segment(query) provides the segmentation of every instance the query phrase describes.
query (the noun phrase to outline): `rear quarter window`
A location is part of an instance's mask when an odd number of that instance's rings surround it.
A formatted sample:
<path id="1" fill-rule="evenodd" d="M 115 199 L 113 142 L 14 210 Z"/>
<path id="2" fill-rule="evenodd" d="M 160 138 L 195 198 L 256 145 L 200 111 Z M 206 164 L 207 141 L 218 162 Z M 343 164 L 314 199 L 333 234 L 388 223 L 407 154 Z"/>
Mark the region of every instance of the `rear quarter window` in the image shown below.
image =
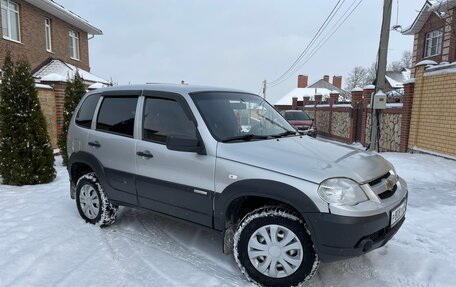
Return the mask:
<path id="1" fill-rule="evenodd" d="M 90 95 L 85 99 L 78 112 L 75 119 L 76 125 L 80 126 L 81 127 L 90 129 L 96 107 L 100 98 L 100 95 Z"/>

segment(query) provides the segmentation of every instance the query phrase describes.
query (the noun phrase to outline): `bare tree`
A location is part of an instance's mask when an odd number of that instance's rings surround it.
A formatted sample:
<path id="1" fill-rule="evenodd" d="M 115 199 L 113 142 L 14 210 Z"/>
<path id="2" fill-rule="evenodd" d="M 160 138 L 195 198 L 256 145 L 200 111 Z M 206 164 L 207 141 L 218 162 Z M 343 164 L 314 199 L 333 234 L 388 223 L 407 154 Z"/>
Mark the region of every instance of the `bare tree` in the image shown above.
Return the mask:
<path id="1" fill-rule="evenodd" d="M 375 62 L 368 67 L 366 69 L 367 74 L 366 75 L 366 84 L 372 84 L 375 82 L 377 74 L 377 63 Z"/>
<path id="2" fill-rule="evenodd" d="M 351 90 L 355 88 L 356 87 L 364 87 L 366 84 L 367 72 L 366 68 L 365 68 L 361 66 L 356 66 L 349 74 L 346 83 L 346 90 Z"/>
<path id="3" fill-rule="evenodd" d="M 412 67 L 412 52 L 407 50 L 403 52 L 401 60 L 401 63 L 404 68 L 411 69 Z"/>
<path id="4" fill-rule="evenodd" d="M 393 61 L 393 62 L 389 64 L 387 70 L 390 71 L 398 72 L 402 71 L 402 70 L 404 67 L 401 61 Z"/>

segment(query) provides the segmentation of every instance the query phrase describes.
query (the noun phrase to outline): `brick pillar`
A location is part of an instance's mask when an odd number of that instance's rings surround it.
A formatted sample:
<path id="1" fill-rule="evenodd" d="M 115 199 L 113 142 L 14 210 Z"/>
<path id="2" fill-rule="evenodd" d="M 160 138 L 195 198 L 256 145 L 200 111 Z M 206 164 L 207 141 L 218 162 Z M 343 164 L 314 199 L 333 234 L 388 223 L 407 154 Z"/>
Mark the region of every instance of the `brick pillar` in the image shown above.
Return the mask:
<path id="1" fill-rule="evenodd" d="M 303 99 L 303 106 L 305 109 L 305 106 L 309 104 L 310 97 L 306 96 L 304 96 Z"/>
<path id="2" fill-rule="evenodd" d="M 411 119 L 413 104 L 414 93 L 415 83 L 414 79 L 413 79 L 404 84 L 404 89 L 403 106 L 402 110 L 403 110 L 402 116 L 401 131 L 400 148 L 399 152 L 407 152 L 410 132 L 410 127 Z"/>
<path id="3" fill-rule="evenodd" d="M 298 101 L 297 97 L 293 97 L 292 100 L 292 110 L 296 110 L 297 108 L 297 99 Z"/>
<path id="4" fill-rule="evenodd" d="M 57 137 L 60 135 L 63 123 L 63 114 L 64 100 L 65 90 L 67 83 L 65 82 L 41 82 L 44 84 L 49 85 L 53 88 L 54 92 L 55 100 L 55 111 L 56 129 Z"/>
<path id="5" fill-rule="evenodd" d="M 316 94 L 314 97 L 314 126 L 317 127 L 317 105 L 319 105 L 321 103 L 322 99 L 322 95 Z M 318 130 L 317 128 L 317 132 L 318 134 Z"/>
<path id="6" fill-rule="evenodd" d="M 361 134 L 361 143 L 364 145 L 368 144 L 367 143 L 366 136 L 367 116 L 368 113 L 371 113 L 371 109 L 366 108 L 370 104 L 372 95 L 375 91 L 375 86 L 373 85 L 369 85 L 364 88 L 363 93 L 363 99 L 362 103 L 363 111 L 362 121 Z"/>
<path id="7" fill-rule="evenodd" d="M 359 113 L 362 113 L 363 91 L 361 88 L 354 88 L 351 93 L 352 103 L 351 122 L 350 137 L 350 141 L 353 142 L 357 141 L 356 135 L 358 127 L 358 121 Z"/>
<path id="8" fill-rule="evenodd" d="M 330 106 L 331 106 L 338 103 L 338 101 L 340 94 L 338 91 L 334 91 L 330 93 L 330 97 L 329 102 Z"/>
<path id="9" fill-rule="evenodd" d="M 328 103 L 329 101 L 329 126 L 328 131 L 330 138 L 332 134 L 332 121 L 333 105 L 338 103 L 339 94 L 336 90 L 336 92 L 332 92 L 330 93 L 330 97 Z"/>
<path id="10" fill-rule="evenodd" d="M 51 144 L 53 148 L 57 148 L 57 134 L 56 125 L 55 102 L 55 96 L 52 87 L 47 87 L 41 86 L 43 87 L 37 87 L 38 97 L 40 104 L 42 112 L 45 117 L 47 127 L 47 131 L 50 138 Z"/>

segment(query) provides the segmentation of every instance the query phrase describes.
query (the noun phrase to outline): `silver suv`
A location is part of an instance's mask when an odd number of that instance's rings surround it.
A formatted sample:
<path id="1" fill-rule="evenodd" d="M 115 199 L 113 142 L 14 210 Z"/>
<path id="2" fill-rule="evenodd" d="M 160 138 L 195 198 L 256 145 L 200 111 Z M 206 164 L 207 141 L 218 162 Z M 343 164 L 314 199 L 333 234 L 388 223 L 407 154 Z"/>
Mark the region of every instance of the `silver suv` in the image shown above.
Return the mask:
<path id="1" fill-rule="evenodd" d="M 224 234 L 223 253 L 233 253 L 238 266 L 248 279 L 262 286 L 296 286 L 310 279 L 316 271 L 320 261 L 332 261 L 361 255 L 386 244 L 404 223 L 408 192 L 406 182 L 397 175 L 393 166 L 379 155 L 300 135 L 272 106 L 259 96 L 241 91 L 198 86 L 158 84 L 109 88 L 89 92 L 79 104 L 71 123 L 68 136 L 69 172 L 71 184 L 71 197 L 75 199 L 79 213 L 86 222 L 102 226 L 114 223 L 118 206 L 138 207 L 169 215 L 212 228 Z"/>

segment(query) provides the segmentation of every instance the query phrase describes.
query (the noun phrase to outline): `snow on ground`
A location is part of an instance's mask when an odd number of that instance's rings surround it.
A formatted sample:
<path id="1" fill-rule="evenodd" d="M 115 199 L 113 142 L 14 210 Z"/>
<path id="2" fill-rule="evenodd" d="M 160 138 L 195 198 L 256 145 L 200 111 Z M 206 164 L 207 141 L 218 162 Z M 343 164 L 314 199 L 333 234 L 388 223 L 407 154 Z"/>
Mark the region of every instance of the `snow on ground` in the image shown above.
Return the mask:
<path id="1" fill-rule="evenodd" d="M 232 257 L 223 255 L 221 251 L 221 235 L 214 231 L 150 212 L 121 207 L 117 223 L 111 227 L 101 228 L 84 223 L 77 213 L 74 201 L 70 199 L 68 177 L 58 157 L 58 176 L 54 182 L 46 185 L 15 187 L 0 185 L 0 286 L 252 286 L 239 272 Z M 428 155 L 383 153 L 396 167 L 398 173 L 408 181 L 410 192 L 406 222 L 396 236 L 384 247 L 361 257 L 334 263 L 324 263 L 308 286 L 424 286 L 456 286 L 456 162 Z"/>

